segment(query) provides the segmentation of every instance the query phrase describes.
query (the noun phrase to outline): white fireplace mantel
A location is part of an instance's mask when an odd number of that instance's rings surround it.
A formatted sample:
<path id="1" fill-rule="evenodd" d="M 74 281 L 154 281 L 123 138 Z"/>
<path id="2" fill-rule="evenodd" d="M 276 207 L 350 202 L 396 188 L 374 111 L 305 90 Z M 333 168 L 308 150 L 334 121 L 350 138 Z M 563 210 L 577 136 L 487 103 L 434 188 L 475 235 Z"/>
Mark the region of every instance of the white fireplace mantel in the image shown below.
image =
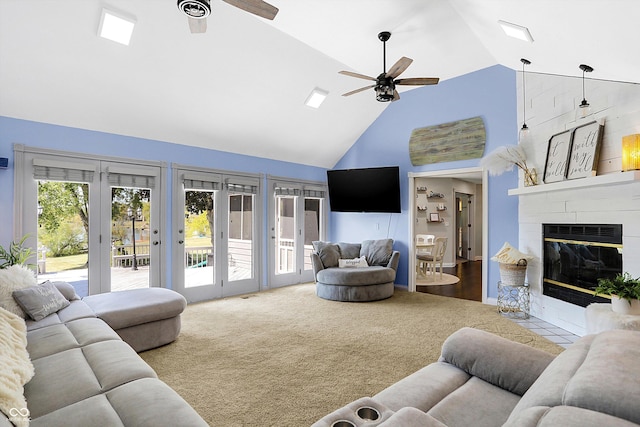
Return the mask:
<path id="1" fill-rule="evenodd" d="M 629 172 L 615 173 L 584 178 L 562 181 L 554 183 L 535 185 L 536 186 L 522 187 L 508 190 L 509 196 L 516 195 L 520 196 L 524 195 L 549 192 L 563 190 L 599 186 L 619 185 L 636 181 L 640 181 L 640 171 L 627 171 Z"/>

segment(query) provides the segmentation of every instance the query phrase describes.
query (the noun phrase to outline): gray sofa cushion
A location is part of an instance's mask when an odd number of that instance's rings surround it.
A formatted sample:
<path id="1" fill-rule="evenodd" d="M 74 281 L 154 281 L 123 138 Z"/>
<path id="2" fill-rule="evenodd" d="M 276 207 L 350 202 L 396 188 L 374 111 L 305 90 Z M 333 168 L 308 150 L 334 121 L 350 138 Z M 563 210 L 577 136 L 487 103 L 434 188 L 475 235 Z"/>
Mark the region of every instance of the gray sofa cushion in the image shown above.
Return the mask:
<path id="1" fill-rule="evenodd" d="M 470 374 L 501 388 L 522 396 L 537 379 L 547 366 L 554 360 L 555 356 L 551 354 L 524 344 L 514 342 L 486 331 L 465 327 L 448 337 L 443 344 L 441 360 L 451 364 Z M 509 355 L 509 357 L 496 357 L 496 354 Z"/>
<path id="2" fill-rule="evenodd" d="M 393 251 L 393 239 L 381 239 L 379 240 L 366 240 L 362 242 L 360 256 L 365 256 L 367 263 L 371 266 L 386 266 L 391 258 Z"/>
<path id="3" fill-rule="evenodd" d="M 640 377 L 640 366 L 637 362 L 640 358 L 640 331 L 612 330 L 598 334 L 583 337 L 558 356 L 545 370 L 522 398 L 510 416 L 509 420 L 513 426 L 521 413 L 529 408 L 539 406 L 553 407 L 567 405 L 604 413 L 640 424 L 640 412 L 638 406 L 640 395 L 640 382 L 630 379 Z"/>
<path id="4" fill-rule="evenodd" d="M 123 328 L 175 317 L 181 314 L 187 306 L 186 299 L 176 292 L 163 288 L 143 288 L 100 294 L 84 297 L 83 300 L 96 314 L 100 318 L 116 331 Z"/>
<path id="5" fill-rule="evenodd" d="M 585 409 L 568 406 L 559 406 L 551 408 L 539 406 L 529 408 L 519 413 L 516 418 L 503 425 L 503 427 L 601 427 L 637 427 L 637 424 L 609 415 Z"/>
<path id="6" fill-rule="evenodd" d="M 340 259 L 349 259 L 360 258 L 361 244 L 357 243 L 345 243 L 341 242 L 337 244 L 339 248 L 340 252 Z"/>
<path id="7" fill-rule="evenodd" d="M 337 267 L 338 265 L 338 261 L 340 258 L 340 249 L 338 245 L 329 242 L 317 241 L 313 241 L 312 243 L 314 250 L 319 256 L 324 268 Z"/>
<path id="8" fill-rule="evenodd" d="M 317 273 L 317 281 L 329 285 L 341 285 L 358 286 L 380 284 L 391 282 L 395 280 L 396 271 L 390 268 L 379 266 L 372 266 L 365 268 L 351 268 L 347 269 L 333 268 L 326 268 Z"/>

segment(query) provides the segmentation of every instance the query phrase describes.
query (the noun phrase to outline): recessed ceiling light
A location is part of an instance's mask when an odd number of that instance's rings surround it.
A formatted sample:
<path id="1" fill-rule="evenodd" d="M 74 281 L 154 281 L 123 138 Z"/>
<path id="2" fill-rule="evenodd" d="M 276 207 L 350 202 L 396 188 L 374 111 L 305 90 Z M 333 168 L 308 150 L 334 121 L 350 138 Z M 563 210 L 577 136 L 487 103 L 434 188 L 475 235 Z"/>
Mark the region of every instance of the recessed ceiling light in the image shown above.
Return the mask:
<path id="1" fill-rule="evenodd" d="M 508 36 L 519 39 L 525 41 L 532 42 L 534 41 L 528 29 L 528 28 L 501 20 L 498 21 L 504 31 Z"/>
<path id="2" fill-rule="evenodd" d="M 305 105 L 314 108 L 319 108 L 328 95 L 328 92 L 318 88 L 314 88 L 305 101 Z"/>
<path id="3" fill-rule="evenodd" d="M 102 11 L 98 33 L 99 36 L 125 45 L 129 45 L 136 21 L 132 18 L 123 16 L 124 15 L 103 8 Z"/>

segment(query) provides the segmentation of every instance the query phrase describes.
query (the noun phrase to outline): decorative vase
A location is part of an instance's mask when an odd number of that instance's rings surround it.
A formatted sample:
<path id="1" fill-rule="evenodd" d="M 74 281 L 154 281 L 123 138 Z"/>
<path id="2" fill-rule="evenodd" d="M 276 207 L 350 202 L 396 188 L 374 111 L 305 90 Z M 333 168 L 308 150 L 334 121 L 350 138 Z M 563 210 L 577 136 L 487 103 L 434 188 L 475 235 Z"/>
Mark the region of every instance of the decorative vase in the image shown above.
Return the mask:
<path id="1" fill-rule="evenodd" d="M 524 169 L 524 185 L 528 187 L 529 186 L 533 186 L 538 184 L 538 177 L 537 172 L 535 168 L 530 168 L 532 169 Z"/>
<path id="2" fill-rule="evenodd" d="M 618 298 L 617 296 L 612 295 L 611 301 L 613 313 L 614 312 L 621 314 L 630 315 L 640 315 L 640 300 L 636 299 L 629 301 L 625 299 Z"/>

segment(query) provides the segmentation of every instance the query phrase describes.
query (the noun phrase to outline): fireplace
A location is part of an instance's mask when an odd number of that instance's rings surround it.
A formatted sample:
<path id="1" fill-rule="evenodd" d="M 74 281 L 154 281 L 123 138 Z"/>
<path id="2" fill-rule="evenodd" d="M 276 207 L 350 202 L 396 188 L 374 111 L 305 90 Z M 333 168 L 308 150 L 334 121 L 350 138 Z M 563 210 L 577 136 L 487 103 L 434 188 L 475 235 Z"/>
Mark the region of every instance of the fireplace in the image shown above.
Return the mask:
<path id="1" fill-rule="evenodd" d="M 543 250 L 543 294 L 570 303 L 583 307 L 595 302 L 611 302 L 606 298 L 594 295 L 593 289 L 597 286 L 597 278 L 612 278 L 622 271 L 622 224 L 543 224 L 543 237 L 544 241 Z"/>

